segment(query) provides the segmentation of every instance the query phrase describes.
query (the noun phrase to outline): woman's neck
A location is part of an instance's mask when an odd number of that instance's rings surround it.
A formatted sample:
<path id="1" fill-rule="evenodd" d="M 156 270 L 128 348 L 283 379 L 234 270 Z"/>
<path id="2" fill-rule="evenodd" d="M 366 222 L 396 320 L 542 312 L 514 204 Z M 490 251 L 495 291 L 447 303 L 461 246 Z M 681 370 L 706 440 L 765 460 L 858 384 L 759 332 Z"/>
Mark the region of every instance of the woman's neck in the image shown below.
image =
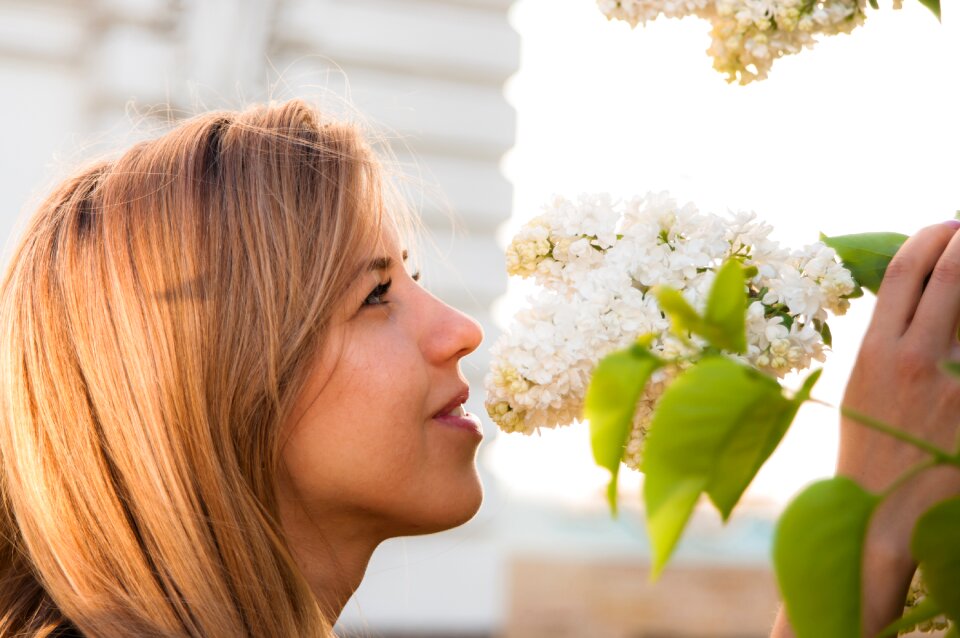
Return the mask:
<path id="1" fill-rule="evenodd" d="M 331 624 L 335 623 L 349 599 L 360 585 L 373 552 L 384 539 L 375 534 L 358 534 L 358 530 L 365 529 L 354 521 L 335 520 L 325 517 L 322 525 L 311 519 L 300 507 L 290 508 L 281 507 L 281 518 L 286 538 L 301 571 Z"/>

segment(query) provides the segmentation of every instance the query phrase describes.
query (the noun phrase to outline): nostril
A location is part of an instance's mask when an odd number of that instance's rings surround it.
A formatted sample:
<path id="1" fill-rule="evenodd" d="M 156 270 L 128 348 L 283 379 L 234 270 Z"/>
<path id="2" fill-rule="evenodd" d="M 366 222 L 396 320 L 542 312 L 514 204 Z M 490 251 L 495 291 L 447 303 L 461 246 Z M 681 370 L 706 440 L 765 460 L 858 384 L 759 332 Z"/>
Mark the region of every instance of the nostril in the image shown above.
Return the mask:
<path id="1" fill-rule="evenodd" d="M 466 349 L 471 352 L 477 348 L 483 340 L 484 334 L 483 328 L 479 322 L 473 318 L 465 314 L 462 315 L 467 324 L 465 332 L 465 341 L 469 344 Z"/>

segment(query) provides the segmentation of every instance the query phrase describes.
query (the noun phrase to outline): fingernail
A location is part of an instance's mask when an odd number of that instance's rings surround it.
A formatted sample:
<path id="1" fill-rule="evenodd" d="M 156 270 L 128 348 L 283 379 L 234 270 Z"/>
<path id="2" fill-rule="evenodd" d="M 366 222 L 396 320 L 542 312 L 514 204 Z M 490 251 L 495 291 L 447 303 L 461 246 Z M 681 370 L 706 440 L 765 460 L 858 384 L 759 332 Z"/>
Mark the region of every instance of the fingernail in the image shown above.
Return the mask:
<path id="1" fill-rule="evenodd" d="M 956 219 L 951 219 L 943 222 L 943 224 L 955 230 L 960 229 L 960 220 Z"/>

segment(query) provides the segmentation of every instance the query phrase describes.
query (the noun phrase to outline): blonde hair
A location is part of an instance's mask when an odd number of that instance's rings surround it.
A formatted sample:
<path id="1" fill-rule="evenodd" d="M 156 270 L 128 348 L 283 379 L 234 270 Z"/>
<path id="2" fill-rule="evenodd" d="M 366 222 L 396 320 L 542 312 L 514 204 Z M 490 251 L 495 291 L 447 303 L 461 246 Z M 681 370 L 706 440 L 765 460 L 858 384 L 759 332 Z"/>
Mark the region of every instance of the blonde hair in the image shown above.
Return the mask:
<path id="1" fill-rule="evenodd" d="M 279 527 L 274 480 L 279 470 L 280 430 L 338 302 L 358 273 L 356 247 L 376 240 L 385 206 L 380 167 L 355 125 L 325 119 L 301 100 L 238 112 L 215 112 L 193 118 L 160 138 L 138 144 L 114 161 L 93 164 L 62 183 L 36 211 L 12 259 L 0 293 L 0 636 L 45 636 L 78 630 L 89 636 L 331 636 L 330 624 L 296 566 Z"/>

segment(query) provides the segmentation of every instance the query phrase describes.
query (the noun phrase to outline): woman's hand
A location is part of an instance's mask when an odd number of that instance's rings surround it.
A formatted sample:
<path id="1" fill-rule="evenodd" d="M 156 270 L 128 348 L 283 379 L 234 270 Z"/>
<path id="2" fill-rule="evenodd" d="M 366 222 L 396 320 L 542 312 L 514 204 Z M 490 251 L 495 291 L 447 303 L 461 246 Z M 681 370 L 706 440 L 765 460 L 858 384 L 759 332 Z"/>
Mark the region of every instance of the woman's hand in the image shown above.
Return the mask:
<path id="1" fill-rule="evenodd" d="M 895 426 L 950 452 L 957 446 L 957 426 L 960 421 L 960 381 L 940 370 L 942 361 L 960 358 L 960 344 L 957 337 L 960 310 L 960 222 L 949 222 L 925 228 L 906 241 L 891 262 L 879 290 L 876 306 L 844 395 L 843 407 Z M 909 551 L 910 536 L 919 517 L 935 503 L 960 493 L 960 470 L 954 467 L 939 467 L 925 470 L 899 485 L 883 502 L 871 520 L 865 547 L 863 574 L 863 616 L 865 636 L 872 636 L 902 614 L 904 599 L 916 565 Z M 842 417 L 837 474 L 851 477 L 871 492 L 884 492 L 909 468 L 931 457 L 912 445 L 869 428 L 848 417 Z M 773 636 L 790 636 L 781 610 Z"/>
<path id="2" fill-rule="evenodd" d="M 960 222 L 948 222 L 923 229 L 908 240 L 891 261 L 878 293 L 876 307 L 847 387 L 843 406 L 896 426 L 947 451 L 955 450 L 960 414 L 960 381 L 940 370 L 941 362 L 960 358 L 960 345 L 957 338 L 960 302 Z M 909 551 L 910 536 L 919 517 L 937 502 L 960 493 L 960 469 L 941 467 L 924 471 L 901 485 L 884 501 L 870 523 L 864 561 L 864 630 L 870 636 L 901 614 L 904 596 L 916 566 Z M 931 456 L 911 445 L 868 428 L 850 418 L 842 418 L 837 473 L 853 478 L 867 489 L 878 493 L 888 488 L 907 469 Z"/>

